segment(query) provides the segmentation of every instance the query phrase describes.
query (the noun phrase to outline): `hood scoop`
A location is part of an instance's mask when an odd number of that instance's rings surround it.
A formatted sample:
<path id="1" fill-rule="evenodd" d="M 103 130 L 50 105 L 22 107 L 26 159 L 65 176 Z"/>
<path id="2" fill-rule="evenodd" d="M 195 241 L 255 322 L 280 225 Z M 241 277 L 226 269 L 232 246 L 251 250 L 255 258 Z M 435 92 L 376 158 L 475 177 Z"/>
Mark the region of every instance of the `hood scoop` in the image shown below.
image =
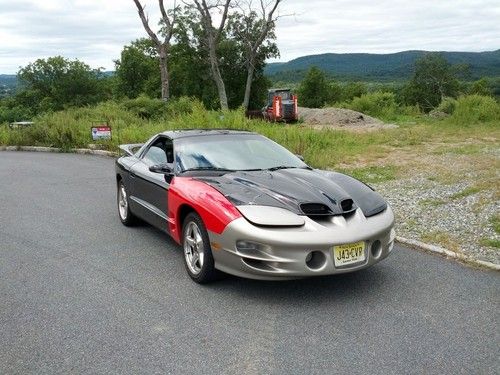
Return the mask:
<path id="1" fill-rule="evenodd" d="M 292 212 L 297 215 L 303 215 L 315 218 L 338 215 L 346 216 L 355 212 L 359 207 L 367 217 L 377 214 L 386 208 L 385 202 L 378 194 L 362 183 L 348 176 L 337 173 L 296 168 L 273 171 L 246 171 L 227 173 L 221 176 L 200 177 L 196 178 L 205 182 L 219 191 L 231 202 L 236 206 L 252 205 L 278 207 Z"/>
<path id="2" fill-rule="evenodd" d="M 304 204 L 300 204 L 300 208 L 303 214 L 307 215 L 308 216 L 324 216 L 333 215 L 332 211 L 329 207 L 324 204 L 320 203 L 302 203 Z"/>

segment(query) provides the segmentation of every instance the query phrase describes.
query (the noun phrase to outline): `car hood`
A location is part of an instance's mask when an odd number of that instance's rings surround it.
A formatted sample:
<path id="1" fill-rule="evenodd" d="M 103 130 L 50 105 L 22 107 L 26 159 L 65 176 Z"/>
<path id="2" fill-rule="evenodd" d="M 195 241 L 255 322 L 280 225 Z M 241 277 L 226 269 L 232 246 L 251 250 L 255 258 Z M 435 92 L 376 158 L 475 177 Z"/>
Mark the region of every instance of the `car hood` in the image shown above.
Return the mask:
<path id="1" fill-rule="evenodd" d="M 297 168 L 272 171 L 244 171 L 228 173 L 221 176 L 199 177 L 195 178 L 208 184 L 223 194 L 234 206 L 249 205 L 272 206 L 286 209 L 299 215 L 317 216 L 346 214 L 360 208 L 366 217 L 372 216 L 383 211 L 387 208 L 387 204 L 381 196 L 367 185 L 349 176 L 335 172 Z"/>

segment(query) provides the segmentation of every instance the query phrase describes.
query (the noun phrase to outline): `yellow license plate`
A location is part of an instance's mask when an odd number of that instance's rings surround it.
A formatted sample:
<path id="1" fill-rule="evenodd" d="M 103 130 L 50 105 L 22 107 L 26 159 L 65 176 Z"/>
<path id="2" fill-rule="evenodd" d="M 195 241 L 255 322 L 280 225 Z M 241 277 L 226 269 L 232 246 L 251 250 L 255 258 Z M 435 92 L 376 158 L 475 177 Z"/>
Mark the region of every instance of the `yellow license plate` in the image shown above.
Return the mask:
<path id="1" fill-rule="evenodd" d="M 365 242 L 361 242 L 353 243 L 334 246 L 333 250 L 334 254 L 334 263 L 336 267 L 343 266 L 356 263 L 361 262 L 365 260 Z"/>

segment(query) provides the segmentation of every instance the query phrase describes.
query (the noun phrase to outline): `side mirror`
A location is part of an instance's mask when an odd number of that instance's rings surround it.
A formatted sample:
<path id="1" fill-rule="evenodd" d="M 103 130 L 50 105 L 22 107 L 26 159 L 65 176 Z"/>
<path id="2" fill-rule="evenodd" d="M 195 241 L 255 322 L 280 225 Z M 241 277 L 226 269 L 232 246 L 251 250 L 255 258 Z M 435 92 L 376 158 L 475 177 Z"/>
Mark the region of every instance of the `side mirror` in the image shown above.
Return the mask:
<path id="1" fill-rule="evenodd" d="M 172 175 L 173 173 L 172 169 L 166 164 L 159 164 L 151 166 L 150 165 L 149 169 L 151 172 L 156 173 L 167 175 Z"/>
<path id="2" fill-rule="evenodd" d="M 302 155 L 296 154 L 294 155 L 297 157 L 302 161 L 305 161 L 304 157 Z"/>

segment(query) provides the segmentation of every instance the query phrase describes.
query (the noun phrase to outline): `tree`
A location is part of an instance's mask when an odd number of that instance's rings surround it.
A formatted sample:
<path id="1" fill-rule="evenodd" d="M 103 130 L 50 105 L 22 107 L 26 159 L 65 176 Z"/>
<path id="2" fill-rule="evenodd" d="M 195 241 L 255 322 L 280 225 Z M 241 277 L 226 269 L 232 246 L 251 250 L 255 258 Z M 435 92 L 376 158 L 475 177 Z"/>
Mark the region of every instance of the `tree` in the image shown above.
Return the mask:
<path id="1" fill-rule="evenodd" d="M 39 59 L 20 69 L 18 73 L 18 78 L 23 89 L 17 96 L 20 103 L 32 109 L 36 112 L 41 112 L 49 110 L 60 110 L 67 106 L 81 106 L 96 103 L 105 98 L 104 77 L 99 69 L 92 69 L 86 64 L 78 60 L 69 60 L 59 56 L 43 59 Z"/>
<path id="2" fill-rule="evenodd" d="M 163 100 L 168 100 L 169 96 L 169 82 L 168 59 L 168 55 L 176 18 L 176 10 L 175 3 L 173 9 L 171 19 L 169 16 L 164 6 L 164 0 L 159 0 L 159 4 L 161 15 L 162 32 L 165 38 L 162 41 L 152 30 L 149 25 L 149 21 L 144 12 L 144 8 L 139 0 L 133 0 L 138 10 L 138 13 L 144 28 L 157 49 L 159 62 L 161 82 L 161 96 Z"/>
<path id="3" fill-rule="evenodd" d="M 329 87 L 324 73 L 318 67 L 311 67 L 308 71 L 305 77 L 300 84 L 298 92 L 300 105 L 311 108 L 319 108 L 325 105 L 325 104 L 329 99 Z"/>
<path id="4" fill-rule="evenodd" d="M 338 103 L 342 101 L 343 89 L 340 83 L 339 83 L 335 81 L 331 81 L 329 84 L 329 88 L 328 103 L 331 104 Z"/>
<path id="5" fill-rule="evenodd" d="M 448 97 L 456 97 L 459 90 L 459 83 L 456 77 L 457 73 L 441 54 L 437 53 L 428 53 L 415 61 L 415 71 L 412 78 L 404 90 L 405 101 L 410 105 L 418 104 L 424 111 L 428 112 L 439 105 L 443 98 Z"/>
<path id="6" fill-rule="evenodd" d="M 208 108 L 220 108 L 220 98 L 218 89 L 214 82 L 208 50 L 205 41 L 203 26 L 199 22 L 198 11 L 192 7 L 185 7 L 182 12 L 178 12 L 175 34 L 175 42 L 172 46 L 170 57 L 171 82 L 172 96 L 179 96 L 184 95 L 198 97 Z M 246 75 L 246 70 L 241 68 L 245 66 L 246 58 L 242 45 L 227 32 L 223 32 L 217 47 L 218 66 L 224 85 L 227 100 L 228 108 L 236 108 L 240 106 L 244 95 Z M 259 108 L 263 105 L 267 89 L 271 84 L 264 74 L 265 59 L 259 57 L 255 64 L 255 71 L 249 105 L 255 108 Z"/>
<path id="7" fill-rule="evenodd" d="M 253 8 L 253 0 L 247 0 L 239 3 L 241 12 L 231 16 L 228 23 L 229 31 L 233 34 L 236 41 L 241 43 L 245 58 L 245 62 L 247 73 L 244 96 L 242 106 L 248 110 L 252 85 L 257 63 L 270 57 L 277 57 L 279 54 L 276 44 L 271 42 L 270 39 L 275 39 L 274 31 L 276 18 L 274 15 L 279 5 L 282 0 L 275 0 L 270 3 L 260 0 L 260 15 Z"/>
<path id="8" fill-rule="evenodd" d="M 191 6 L 186 6 L 179 9 L 176 14 L 176 21 L 169 53 L 168 65 L 170 82 L 169 88 L 171 97 L 189 96 L 199 98 L 206 107 L 211 109 L 220 108 L 220 97 L 217 87 L 214 83 L 208 48 L 205 42 L 204 29 L 199 20 L 198 10 Z M 134 98 L 141 94 L 145 94 L 152 97 L 159 97 L 160 78 L 157 69 L 157 60 L 158 54 L 153 41 L 148 38 L 143 38 L 128 45 L 121 51 L 121 58 L 115 62 L 116 66 L 116 91 L 119 95 Z M 236 108 L 240 106 L 244 97 L 247 74 L 245 67 L 246 57 L 244 46 L 229 33 L 226 28 L 221 35 L 217 48 L 218 68 L 225 87 L 228 108 Z M 264 76 L 265 56 L 261 53 L 255 61 L 255 70 L 249 104 L 253 109 L 262 107 L 270 81 Z"/>
<path id="9" fill-rule="evenodd" d="M 356 97 L 360 97 L 368 92 L 366 85 L 362 82 L 349 82 L 344 86 L 342 88 L 342 101 L 350 101 Z"/>
<path id="10" fill-rule="evenodd" d="M 226 23 L 231 2 L 231 0 L 217 0 L 209 3 L 205 0 L 193 0 L 199 16 L 199 20 L 202 27 L 202 32 L 205 43 L 208 50 L 211 72 L 218 91 L 221 109 L 226 110 L 228 109 L 228 102 L 226 88 L 220 71 L 217 51 Z M 217 11 L 218 10 L 221 14 L 221 18 L 217 28 L 213 26 L 212 12 Z"/>
<path id="11" fill-rule="evenodd" d="M 141 94 L 145 94 L 151 97 L 161 97 L 161 81 L 158 72 L 158 54 L 156 48 L 151 40 L 147 38 L 141 38 L 124 47 L 121 53 L 120 59 L 115 61 L 117 84 L 117 90 L 118 96 L 125 96 L 131 98 L 136 98 Z"/>

